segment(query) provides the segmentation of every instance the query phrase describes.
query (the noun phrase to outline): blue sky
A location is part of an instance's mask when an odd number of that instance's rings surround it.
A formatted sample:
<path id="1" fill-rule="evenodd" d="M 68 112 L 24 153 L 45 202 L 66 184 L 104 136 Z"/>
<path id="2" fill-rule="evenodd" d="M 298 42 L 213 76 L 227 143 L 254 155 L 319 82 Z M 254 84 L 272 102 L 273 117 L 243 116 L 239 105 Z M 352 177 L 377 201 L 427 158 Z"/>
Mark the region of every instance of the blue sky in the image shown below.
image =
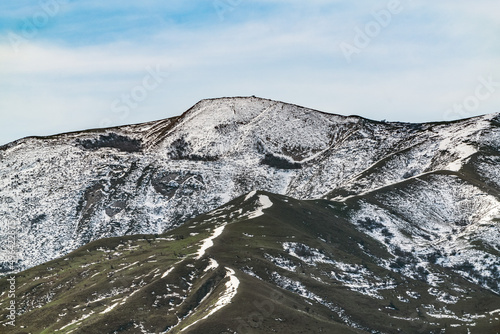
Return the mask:
<path id="1" fill-rule="evenodd" d="M 449 120 L 500 111 L 500 18 L 500 4 L 497 0 L 459 1 L 405 1 L 279 0 L 133 1 L 61 0 L 25 1 L 3 1 L 0 5 L 0 145 L 25 136 L 50 134 L 97 127 L 142 122 L 179 115 L 202 98 L 254 95 L 288 102 L 343 115 L 357 114 L 368 118 L 415 122 Z"/>

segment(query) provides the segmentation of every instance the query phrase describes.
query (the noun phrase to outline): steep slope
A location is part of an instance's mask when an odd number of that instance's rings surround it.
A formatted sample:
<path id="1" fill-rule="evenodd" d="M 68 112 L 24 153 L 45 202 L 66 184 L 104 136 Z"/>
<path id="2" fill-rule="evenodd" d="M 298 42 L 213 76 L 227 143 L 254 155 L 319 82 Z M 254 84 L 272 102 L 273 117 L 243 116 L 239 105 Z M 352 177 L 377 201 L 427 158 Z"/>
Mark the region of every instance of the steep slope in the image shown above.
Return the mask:
<path id="1" fill-rule="evenodd" d="M 395 251 L 379 241 L 376 233 L 371 237 L 359 230 L 365 225 L 349 223 L 351 213 L 360 209 L 354 204 L 324 200 L 304 201 L 264 192 L 253 192 L 236 199 L 216 210 L 200 216 L 164 235 L 147 235 L 105 239 L 93 242 L 64 257 L 17 274 L 17 326 L 8 328 L 10 333 L 272 333 L 496 333 L 500 328 L 500 296 L 470 280 L 463 273 L 438 262 L 422 261 L 420 252 Z M 4 293 L 0 297 L 0 320 L 4 325 L 9 298 Z M 0 291 L 6 291 L 9 283 L 5 278 L 0 280 Z M 411 270 L 402 268 L 410 264 L 415 267 Z"/>
<path id="2" fill-rule="evenodd" d="M 491 115 L 450 123 L 413 124 L 376 122 L 357 117 L 338 116 L 280 102 L 250 97 L 203 100 L 179 117 L 143 124 L 73 133 L 41 138 L 24 138 L 0 148 L 0 219 L 11 228 L 0 230 L 0 254 L 9 253 L 6 233 L 15 233 L 18 238 L 17 261 L 14 272 L 57 258 L 92 241 L 108 237 L 141 234 L 163 233 L 200 214 L 208 211 L 254 189 L 258 189 L 291 196 L 298 199 L 329 198 L 339 200 L 402 182 L 411 177 L 440 170 L 461 171 L 469 167 L 468 177 L 498 190 L 499 115 Z M 0 271 L 6 273 L 13 269 L 4 262 Z M 468 165 L 472 158 L 476 163 Z"/>

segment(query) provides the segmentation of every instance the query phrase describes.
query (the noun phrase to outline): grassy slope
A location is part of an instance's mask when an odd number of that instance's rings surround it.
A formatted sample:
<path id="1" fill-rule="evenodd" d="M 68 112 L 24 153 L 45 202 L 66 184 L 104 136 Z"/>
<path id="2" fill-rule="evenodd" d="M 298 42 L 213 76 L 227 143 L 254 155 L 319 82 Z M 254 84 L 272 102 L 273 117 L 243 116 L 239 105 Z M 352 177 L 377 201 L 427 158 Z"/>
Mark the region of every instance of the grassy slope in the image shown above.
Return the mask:
<path id="1" fill-rule="evenodd" d="M 500 308 L 499 297 L 463 280 L 452 271 L 443 271 L 451 288 L 454 283 L 466 292 L 468 298 L 451 305 L 443 304 L 429 293 L 427 283 L 422 280 L 414 280 L 379 265 L 381 259 L 391 262 L 395 260 L 380 243 L 361 233 L 345 220 L 349 207 L 327 201 L 299 201 L 282 196 L 266 194 L 274 204 L 261 216 L 250 220 L 243 214 L 253 210 L 257 202 L 256 196 L 246 201 L 242 198 L 236 199 L 215 212 L 198 217 L 163 236 L 136 236 L 100 240 L 89 244 L 64 257 L 17 274 L 17 299 L 19 315 L 16 328 L 7 333 L 140 333 L 140 326 L 154 334 L 170 329 L 171 333 L 318 333 L 360 333 L 370 331 L 392 333 L 431 333 L 461 323 L 454 319 L 431 317 L 423 306 L 445 307 L 460 314 L 480 314 L 486 317 L 477 319 L 471 333 L 493 333 L 500 323 L 486 312 Z M 392 288 L 378 291 L 380 298 L 374 298 L 349 289 L 332 275 L 355 278 L 356 272 L 349 273 L 341 270 L 332 263 L 345 263 L 366 269 L 370 274 L 362 277 L 373 285 L 385 281 L 395 282 Z M 234 269 L 240 284 L 232 302 L 205 320 L 198 321 L 208 313 L 224 291 L 228 278 L 226 268 Z M 309 262 L 306 251 L 302 260 L 284 250 L 283 242 L 296 242 L 318 251 L 329 261 L 319 263 Z M 218 225 L 226 223 L 226 227 L 202 259 L 196 260 L 195 255 L 201 240 L 207 238 Z M 0 299 L 0 321 L 5 321 L 7 300 L 4 294 Z M 419 293 L 421 298 L 401 302 L 397 296 L 406 296 L 408 290 Z M 279 258 L 290 264 L 294 270 L 281 269 L 273 259 Z M 210 258 L 215 259 L 220 267 L 204 272 Z M 307 298 L 294 281 L 316 296 Z M 8 284 L 5 278 L 0 280 L 0 291 L 7 291 Z M 466 327 L 454 328 L 452 333 L 466 333 Z M 290 279 L 288 284 L 280 283 L 276 275 Z M 106 313 L 100 314 L 115 303 L 116 307 Z M 162 279 L 163 274 L 173 267 L 172 271 Z"/>

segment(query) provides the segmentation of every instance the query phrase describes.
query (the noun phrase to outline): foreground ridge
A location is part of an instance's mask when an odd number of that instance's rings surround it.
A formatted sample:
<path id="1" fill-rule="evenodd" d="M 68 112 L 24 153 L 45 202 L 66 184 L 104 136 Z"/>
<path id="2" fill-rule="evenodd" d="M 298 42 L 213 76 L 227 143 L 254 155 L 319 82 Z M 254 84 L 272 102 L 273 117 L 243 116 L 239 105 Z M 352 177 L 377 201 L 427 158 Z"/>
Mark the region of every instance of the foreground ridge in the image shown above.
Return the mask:
<path id="1" fill-rule="evenodd" d="M 202 215 L 163 235 L 141 235 L 97 240 L 63 257 L 17 274 L 18 325 L 8 333 L 266 333 L 274 332 L 303 333 L 496 333 L 500 325 L 500 296 L 467 276 L 470 267 L 448 267 L 439 260 L 429 260 L 428 253 L 406 252 L 364 232 L 377 230 L 380 222 L 354 223 L 350 220 L 361 209 L 354 203 L 340 203 L 322 199 L 306 201 L 260 191 L 242 196 L 211 212 Z M 5 319 L 7 296 L 1 295 L 0 300 L 0 319 Z M 9 282 L 0 279 L 0 288 L 4 290 Z"/>

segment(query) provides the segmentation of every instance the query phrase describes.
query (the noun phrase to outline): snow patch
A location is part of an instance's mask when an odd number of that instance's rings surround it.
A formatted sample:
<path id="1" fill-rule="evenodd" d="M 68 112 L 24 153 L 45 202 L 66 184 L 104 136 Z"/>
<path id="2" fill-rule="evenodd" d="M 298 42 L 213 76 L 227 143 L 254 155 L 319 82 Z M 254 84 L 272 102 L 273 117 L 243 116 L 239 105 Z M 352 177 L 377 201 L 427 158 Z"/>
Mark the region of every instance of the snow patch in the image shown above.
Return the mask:
<path id="1" fill-rule="evenodd" d="M 231 303 L 232 300 L 237 293 L 240 282 L 236 276 L 235 271 L 231 269 L 226 267 L 226 274 L 225 278 L 229 278 L 228 282 L 226 282 L 225 286 L 225 290 L 218 300 L 214 305 L 214 307 L 207 315 L 184 328 L 179 332 L 183 332 L 197 323 L 208 318 L 213 314 L 227 305 Z"/>
<path id="2" fill-rule="evenodd" d="M 219 265 L 217 261 L 211 258 L 210 257 L 209 262 L 210 262 L 208 266 L 206 267 L 208 268 L 205 268 L 204 272 L 206 272 L 212 269 L 214 269 L 218 268 Z"/>
<path id="3" fill-rule="evenodd" d="M 244 201 L 248 201 L 251 198 L 256 195 L 256 190 L 254 190 L 252 191 L 246 195 L 245 199 L 244 200 Z"/>
<path id="4" fill-rule="evenodd" d="M 288 271 L 294 272 L 296 270 L 297 266 L 292 261 L 281 256 L 275 257 L 269 254 L 265 253 L 264 256 L 266 259 L 270 261 L 275 265 L 279 267 Z"/>
<path id="5" fill-rule="evenodd" d="M 264 215 L 263 210 L 272 207 L 273 204 L 269 197 L 265 195 L 259 195 L 258 203 L 259 207 L 257 207 L 254 211 L 249 214 L 249 219 L 257 218 L 258 217 Z"/>
<path id="6" fill-rule="evenodd" d="M 213 246 L 213 240 L 217 238 L 217 237 L 221 235 L 225 227 L 225 224 L 214 229 L 213 234 L 209 237 L 206 239 L 202 240 L 202 245 L 199 250 L 198 250 L 196 259 L 200 259 L 205 253 L 207 249 Z"/>
<path id="7" fill-rule="evenodd" d="M 117 302 L 113 304 L 106 309 L 102 312 L 99 314 L 104 314 L 109 312 L 113 310 L 115 307 L 119 305 L 119 302 Z"/>
<path id="8" fill-rule="evenodd" d="M 94 314 L 94 311 L 92 311 L 88 314 L 83 315 L 80 319 L 77 319 L 60 328 L 59 330 L 55 330 L 56 332 L 64 329 L 72 325 L 80 323 L 84 320 L 88 318 L 93 314 Z"/>
<path id="9" fill-rule="evenodd" d="M 175 268 L 176 267 L 173 267 L 169 269 L 162 274 L 161 278 L 164 278 L 168 276 Z"/>

